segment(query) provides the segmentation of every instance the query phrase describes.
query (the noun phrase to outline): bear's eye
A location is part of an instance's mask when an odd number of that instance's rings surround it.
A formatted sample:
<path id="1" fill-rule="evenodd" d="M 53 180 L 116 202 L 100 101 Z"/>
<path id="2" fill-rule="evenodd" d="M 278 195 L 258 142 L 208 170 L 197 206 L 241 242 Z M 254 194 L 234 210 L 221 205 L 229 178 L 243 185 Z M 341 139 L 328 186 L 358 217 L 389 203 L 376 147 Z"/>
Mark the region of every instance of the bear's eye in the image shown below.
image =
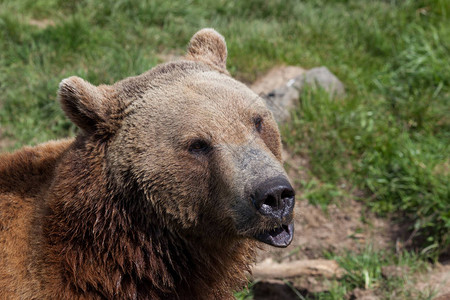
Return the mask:
<path id="1" fill-rule="evenodd" d="M 210 143 L 204 140 L 200 139 L 196 139 L 191 142 L 188 151 L 194 154 L 206 154 L 211 151 L 211 147 Z"/>
<path id="2" fill-rule="evenodd" d="M 262 130 L 263 125 L 263 121 L 262 117 L 258 116 L 253 119 L 254 125 L 258 133 L 259 131 L 259 134 Z"/>

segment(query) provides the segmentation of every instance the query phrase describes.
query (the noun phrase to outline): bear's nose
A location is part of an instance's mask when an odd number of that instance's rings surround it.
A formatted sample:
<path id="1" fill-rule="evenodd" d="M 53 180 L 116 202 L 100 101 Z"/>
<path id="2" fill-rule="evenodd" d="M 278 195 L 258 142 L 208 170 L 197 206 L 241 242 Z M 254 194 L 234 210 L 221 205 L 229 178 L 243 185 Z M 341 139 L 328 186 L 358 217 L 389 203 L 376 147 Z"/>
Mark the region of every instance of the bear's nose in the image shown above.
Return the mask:
<path id="1" fill-rule="evenodd" d="M 252 196 L 253 203 L 258 212 L 266 216 L 276 218 L 281 220 L 292 213 L 295 200 L 295 193 L 291 185 L 285 177 L 275 177 L 260 184 L 256 189 L 253 198 Z"/>

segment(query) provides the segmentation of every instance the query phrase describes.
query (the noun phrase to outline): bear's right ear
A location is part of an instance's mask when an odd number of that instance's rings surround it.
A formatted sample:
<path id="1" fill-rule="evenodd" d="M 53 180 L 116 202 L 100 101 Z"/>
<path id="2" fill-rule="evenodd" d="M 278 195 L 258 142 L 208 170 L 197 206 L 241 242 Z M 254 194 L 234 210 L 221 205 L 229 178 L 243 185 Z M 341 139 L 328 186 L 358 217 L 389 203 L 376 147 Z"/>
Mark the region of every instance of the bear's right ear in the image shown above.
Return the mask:
<path id="1" fill-rule="evenodd" d="M 100 88 L 93 85 L 79 77 L 73 76 L 60 81 L 58 95 L 62 108 L 68 117 L 80 128 L 88 132 L 94 132 L 99 124 L 106 121 L 106 109 L 104 91 Z"/>
<path id="2" fill-rule="evenodd" d="M 212 28 L 204 28 L 196 33 L 191 39 L 188 48 L 187 58 L 193 60 L 201 61 L 205 63 L 223 73 L 229 74 L 226 68 L 227 52 L 227 48 L 226 43 L 224 37 Z"/>

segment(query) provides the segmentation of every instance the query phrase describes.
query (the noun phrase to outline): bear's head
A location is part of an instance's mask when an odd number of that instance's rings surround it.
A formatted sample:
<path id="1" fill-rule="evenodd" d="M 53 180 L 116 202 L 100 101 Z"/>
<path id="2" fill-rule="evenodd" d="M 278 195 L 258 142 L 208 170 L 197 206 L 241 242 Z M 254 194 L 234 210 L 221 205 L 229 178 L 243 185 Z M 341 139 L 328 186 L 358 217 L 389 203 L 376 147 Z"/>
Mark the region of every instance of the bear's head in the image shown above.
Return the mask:
<path id="1" fill-rule="evenodd" d="M 192 36 L 185 59 L 160 65 L 141 75 L 124 79 L 110 86 L 94 86 L 78 77 L 70 77 L 60 83 L 59 96 L 64 112 L 82 130 L 78 141 L 88 141 L 102 151 L 102 166 L 111 183 L 111 189 L 121 190 L 125 202 L 139 212 L 139 216 L 130 216 L 153 225 L 162 226 L 180 235 L 219 240 L 252 238 L 277 247 L 285 247 L 291 242 L 293 235 L 293 223 L 294 191 L 282 166 L 280 134 L 271 112 L 267 108 L 262 99 L 243 84 L 230 77 L 226 69 L 227 50 L 224 38 L 213 29 L 204 29 Z"/>

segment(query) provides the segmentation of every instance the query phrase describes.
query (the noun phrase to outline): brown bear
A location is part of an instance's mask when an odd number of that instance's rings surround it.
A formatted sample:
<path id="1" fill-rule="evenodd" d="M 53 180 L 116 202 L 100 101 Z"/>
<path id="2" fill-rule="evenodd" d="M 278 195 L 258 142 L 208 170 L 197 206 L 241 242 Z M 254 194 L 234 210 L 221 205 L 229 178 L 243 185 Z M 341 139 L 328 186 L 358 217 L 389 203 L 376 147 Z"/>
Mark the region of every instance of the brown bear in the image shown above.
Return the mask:
<path id="1" fill-rule="evenodd" d="M 55 141 L 0 156 L 0 299 L 217 299 L 232 298 L 232 292 L 246 284 L 246 273 L 254 259 L 257 241 L 283 248 L 290 243 L 293 235 L 293 220 L 294 192 L 282 167 L 280 134 L 272 115 L 261 99 L 243 84 L 231 78 L 226 69 L 227 50 L 224 38 L 212 29 L 203 29 L 194 35 L 183 60 L 160 65 L 139 76 L 127 78 L 112 85 L 94 86 L 78 77 L 71 77 L 62 81 L 59 90 L 59 98 L 64 112 L 81 130 L 75 139 Z"/>

